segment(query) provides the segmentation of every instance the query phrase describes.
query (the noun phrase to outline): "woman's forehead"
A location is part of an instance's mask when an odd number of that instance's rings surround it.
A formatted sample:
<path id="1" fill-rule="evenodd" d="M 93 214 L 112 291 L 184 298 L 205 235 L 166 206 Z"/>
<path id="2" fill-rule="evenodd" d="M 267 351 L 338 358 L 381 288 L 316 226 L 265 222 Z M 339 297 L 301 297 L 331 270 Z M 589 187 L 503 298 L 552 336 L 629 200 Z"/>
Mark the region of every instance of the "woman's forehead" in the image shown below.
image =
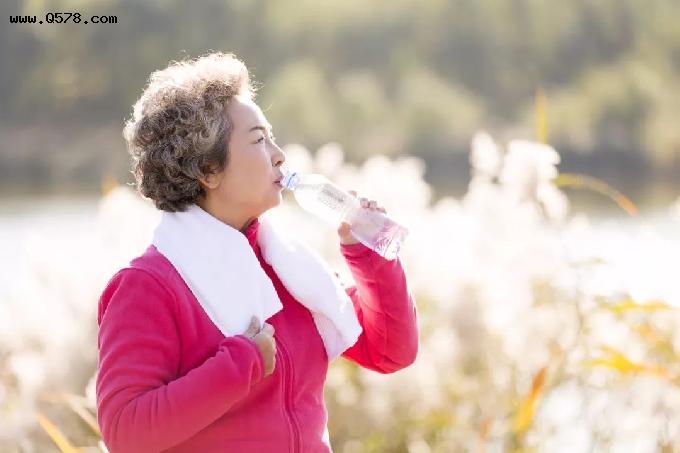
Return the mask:
<path id="1" fill-rule="evenodd" d="M 250 99 L 238 96 L 237 96 L 232 99 L 229 108 L 231 119 L 233 121 L 235 129 L 246 133 L 250 132 L 252 127 L 259 126 L 263 126 L 267 128 L 270 128 L 268 121 L 259 107 L 255 102 Z"/>

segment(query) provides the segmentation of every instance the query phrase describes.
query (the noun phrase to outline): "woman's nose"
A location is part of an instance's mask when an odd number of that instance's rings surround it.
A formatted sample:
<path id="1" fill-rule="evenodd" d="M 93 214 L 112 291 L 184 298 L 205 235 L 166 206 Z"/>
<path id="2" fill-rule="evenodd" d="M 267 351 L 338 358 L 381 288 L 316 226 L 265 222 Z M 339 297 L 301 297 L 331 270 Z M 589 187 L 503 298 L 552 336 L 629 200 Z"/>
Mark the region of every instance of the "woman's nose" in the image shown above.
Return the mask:
<path id="1" fill-rule="evenodd" d="M 274 148 L 273 159 L 274 166 L 280 166 L 285 162 L 286 156 L 282 149 L 277 145 L 275 144 L 274 143 L 273 148 Z"/>

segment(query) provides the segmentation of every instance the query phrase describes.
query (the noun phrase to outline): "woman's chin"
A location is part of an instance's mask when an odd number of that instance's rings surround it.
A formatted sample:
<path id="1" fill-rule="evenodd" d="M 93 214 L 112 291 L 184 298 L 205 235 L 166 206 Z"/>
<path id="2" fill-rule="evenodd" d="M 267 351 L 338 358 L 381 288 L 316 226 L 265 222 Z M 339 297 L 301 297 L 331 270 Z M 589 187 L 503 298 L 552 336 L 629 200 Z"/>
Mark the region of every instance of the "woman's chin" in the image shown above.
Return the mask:
<path id="1" fill-rule="evenodd" d="M 275 207 L 281 205 L 283 197 L 282 198 L 282 193 L 279 189 L 274 195 L 273 198 L 273 202 L 271 207 Z"/>

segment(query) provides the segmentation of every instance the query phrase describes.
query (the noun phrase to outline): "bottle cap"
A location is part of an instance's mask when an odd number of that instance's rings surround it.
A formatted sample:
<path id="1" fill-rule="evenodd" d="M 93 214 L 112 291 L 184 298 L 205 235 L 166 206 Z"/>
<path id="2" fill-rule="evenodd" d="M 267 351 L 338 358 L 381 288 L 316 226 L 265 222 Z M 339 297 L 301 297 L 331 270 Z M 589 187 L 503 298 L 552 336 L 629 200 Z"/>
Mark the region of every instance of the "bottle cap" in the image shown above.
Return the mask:
<path id="1" fill-rule="evenodd" d="M 299 181 L 299 177 L 298 172 L 293 171 L 284 175 L 283 179 L 281 181 L 281 186 L 285 189 L 293 190 L 297 185 Z"/>

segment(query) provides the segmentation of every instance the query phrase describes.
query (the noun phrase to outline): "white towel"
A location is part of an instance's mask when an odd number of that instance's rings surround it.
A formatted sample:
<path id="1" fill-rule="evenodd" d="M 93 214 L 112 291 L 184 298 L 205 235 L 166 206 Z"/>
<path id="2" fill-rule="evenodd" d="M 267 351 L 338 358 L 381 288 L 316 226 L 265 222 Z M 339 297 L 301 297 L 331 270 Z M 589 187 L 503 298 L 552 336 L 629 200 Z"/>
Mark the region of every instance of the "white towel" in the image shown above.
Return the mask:
<path id="1" fill-rule="evenodd" d="M 244 334 L 254 315 L 263 322 L 283 308 L 273 284 L 260 264 L 245 235 L 234 228 L 224 223 L 194 204 L 183 212 L 163 212 L 152 241 L 158 251 L 171 262 L 188 286 L 208 316 L 225 336 Z M 330 362 L 355 343 L 362 330 L 350 299 L 336 275 L 321 257 L 300 241 L 283 235 L 266 215 L 261 215 L 257 239 L 264 259 L 272 267 L 290 294 L 311 311 L 317 329 L 323 341 Z"/>

